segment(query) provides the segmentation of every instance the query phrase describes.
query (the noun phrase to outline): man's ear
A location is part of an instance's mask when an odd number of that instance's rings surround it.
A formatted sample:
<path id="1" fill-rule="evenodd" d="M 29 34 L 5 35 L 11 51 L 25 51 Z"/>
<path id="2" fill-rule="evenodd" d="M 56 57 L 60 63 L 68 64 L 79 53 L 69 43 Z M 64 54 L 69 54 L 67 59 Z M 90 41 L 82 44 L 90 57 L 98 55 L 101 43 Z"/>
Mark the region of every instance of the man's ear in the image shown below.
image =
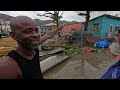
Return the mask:
<path id="1" fill-rule="evenodd" d="M 10 36 L 15 40 L 16 40 L 16 37 L 14 32 L 10 32 Z"/>

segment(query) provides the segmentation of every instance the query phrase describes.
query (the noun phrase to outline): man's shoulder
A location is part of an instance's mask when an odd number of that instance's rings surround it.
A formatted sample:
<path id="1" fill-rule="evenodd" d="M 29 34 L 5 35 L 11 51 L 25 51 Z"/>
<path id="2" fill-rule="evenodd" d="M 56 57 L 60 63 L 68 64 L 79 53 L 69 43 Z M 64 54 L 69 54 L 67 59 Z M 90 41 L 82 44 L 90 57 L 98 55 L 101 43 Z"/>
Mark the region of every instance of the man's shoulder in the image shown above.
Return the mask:
<path id="1" fill-rule="evenodd" d="M 118 61 L 109 68 L 108 72 L 111 71 L 111 72 L 116 71 L 119 73 L 120 73 L 120 60 Z"/>
<path id="2" fill-rule="evenodd" d="M 0 75 L 0 79 L 2 78 L 6 78 L 4 79 L 9 78 L 16 78 L 18 73 L 18 67 L 17 63 L 10 57 L 8 56 L 6 57 L 2 60 L 0 62 L 0 72 L 3 74 Z M 4 76 L 3 77 L 3 75 L 4 75 Z"/>
<path id="3" fill-rule="evenodd" d="M 14 64 L 16 63 L 14 59 L 9 56 L 6 56 L 3 61 L 6 62 L 8 62 Z"/>
<path id="4" fill-rule="evenodd" d="M 13 50 L 11 51 L 6 55 L 8 56 L 15 53 L 15 50 Z"/>
<path id="5" fill-rule="evenodd" d="M 112 67 L 120 67 L 120 60 L 119 60 L 114 64 L 113 63 Z"/>
<path id="6" fill-rule="evenodd" d="M 0 66 L 4 67 L 13 68 L 11 67 L 16 68 L 18 66 L 16 62 L 15 63 L 15 59 L 14 61 L 11 57 L 7 56 L 2 60 L 0 60 Z"/>
<path id="7" fill-rule="evenodd" d="M 102 77 L 102 79 L 120 79 L 120 61 L 117 62 L 110 67 L 107 71 Z"/>

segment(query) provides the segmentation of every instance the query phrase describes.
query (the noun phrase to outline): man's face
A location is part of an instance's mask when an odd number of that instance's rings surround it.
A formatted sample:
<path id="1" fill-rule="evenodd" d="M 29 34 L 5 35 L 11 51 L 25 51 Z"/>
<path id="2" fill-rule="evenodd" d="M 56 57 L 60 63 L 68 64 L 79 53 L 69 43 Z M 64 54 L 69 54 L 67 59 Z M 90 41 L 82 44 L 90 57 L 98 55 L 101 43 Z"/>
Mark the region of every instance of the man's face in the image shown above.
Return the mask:
<path id="1" fill-rule="evenodd" d="M 15 34 L 16 40 L 20 46 L 22 46 L 24 48 L 32 50 L 33 49 L 37 48 L 39 44 L 40 37 L 38 33 L 38 28 L 36 24 L 37 23 L 31 22 L 23 22 L 25 23 L 21 23 L 21 25 L 19 29 L 15 31 Z"/>

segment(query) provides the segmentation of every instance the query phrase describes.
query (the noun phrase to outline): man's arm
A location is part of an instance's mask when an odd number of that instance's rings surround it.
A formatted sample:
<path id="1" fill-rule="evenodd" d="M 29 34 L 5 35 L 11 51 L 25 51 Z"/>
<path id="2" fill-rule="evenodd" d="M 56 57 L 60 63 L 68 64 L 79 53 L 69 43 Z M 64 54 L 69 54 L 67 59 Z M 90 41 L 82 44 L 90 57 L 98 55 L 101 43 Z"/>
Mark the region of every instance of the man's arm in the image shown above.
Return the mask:
<path id="1" fill-rule="evenodd" d="M 61 26 L 57 28 L 47 32 L 46 34 L 45 32 L 45 36 L 44 34 L 41 38 L 40 36 L 40 40 L 39 44 L 41 44 L 48 39 L 52 37 L 55 33 L 63 28 L 63 26 Z"/>
<path id="2" fill-rule="evenodd" d="M 14 61 L 10 60 L 7 60 L 10 58 L 6 57 L 8 58 L 5 58 L 5 60 L 1 59 L 0 62 L 0 79 L 16 79 L 18 74 L 18 70 L 17 67 L 18 67 L 16 63 Z"/>

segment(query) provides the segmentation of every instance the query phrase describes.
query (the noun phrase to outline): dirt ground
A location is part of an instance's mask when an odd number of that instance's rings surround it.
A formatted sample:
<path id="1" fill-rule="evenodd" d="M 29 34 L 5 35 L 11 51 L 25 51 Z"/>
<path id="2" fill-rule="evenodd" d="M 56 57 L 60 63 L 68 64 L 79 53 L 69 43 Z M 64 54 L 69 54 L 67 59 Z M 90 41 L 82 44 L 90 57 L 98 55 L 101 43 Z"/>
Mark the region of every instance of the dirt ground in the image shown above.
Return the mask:
<path id="1" fill-rule="evenodd" d="M 47 79 L 99 79 L 106 71 L 109 67 L 110 66 L 117 61 L 115 60 L 111 57 L 103 52 L 97 53 L 99 52 L 91 52 L 89 53 L 85 53 L 82 55 L 76 55 L 72 57 L 71 57 L 63 62 L 62 62 L 58 65 L 55 66 L 43 74 L 44 78 Z"/>
<path id="2" fill-rule="evenodd" d="M 10 51 L 15 49 L 17 45 L 16 41 L 14 40 L 10 37 L 8 38 L 4 38 L 0 39 L 0 56 L 3 56 L 8 54 L 9 51 L 10 53 Z"/>

